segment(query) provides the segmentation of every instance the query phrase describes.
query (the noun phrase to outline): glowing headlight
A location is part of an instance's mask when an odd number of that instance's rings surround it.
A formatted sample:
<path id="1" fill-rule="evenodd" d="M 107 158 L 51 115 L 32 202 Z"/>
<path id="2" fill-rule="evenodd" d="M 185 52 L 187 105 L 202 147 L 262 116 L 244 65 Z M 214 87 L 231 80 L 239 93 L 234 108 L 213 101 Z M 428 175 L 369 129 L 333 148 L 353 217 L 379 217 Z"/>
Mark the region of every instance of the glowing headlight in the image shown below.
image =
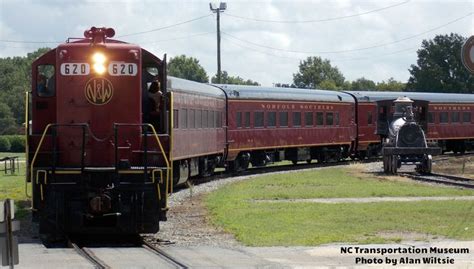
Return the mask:
<path id="1" fill-rule="evenodd" d="M 104 54 L 99 52 L 97 52 L 92 56 L 93 64 L 93 68 L 95 72 L 99 74 L 103 74 L 106 70 L 105 66 L 106 58 Z"/>

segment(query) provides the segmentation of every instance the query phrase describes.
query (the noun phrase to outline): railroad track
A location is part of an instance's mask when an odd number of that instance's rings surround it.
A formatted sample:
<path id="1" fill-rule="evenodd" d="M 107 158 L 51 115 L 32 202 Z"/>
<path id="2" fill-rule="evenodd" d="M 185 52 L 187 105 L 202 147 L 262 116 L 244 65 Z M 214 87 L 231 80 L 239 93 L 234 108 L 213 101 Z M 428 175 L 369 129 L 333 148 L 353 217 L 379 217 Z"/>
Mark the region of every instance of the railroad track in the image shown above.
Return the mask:
<path id="1" fill-rule="evenodd" d="M 68 243 L 69 247 L 73 248 L 76 252 L 78 254 L 87 260 L 94 268 L 101 269 L 106 269 L 120 267 L 153 268 L 162 268 L 185 269 L 189 267 L 165 251 L 141 239 L 138 243 L 121 245 L 114 244 L 114 245 L 101 244 L 90 247 L 80 246 L 82 245 L 69 241 Z"/>
<path id="2" fill-rule="evenodd" d="M 461 187 L 465 188 L 474 189 L 474 180 L 468 178 L 450 175 L 440 174 L 436 173 L 424 174 L 419 174 L 415 172 L 403 172 L 398 175 L 403 176 L 416 180 L 434 183 L 447 185 Z"/>
<path id="3" fill-rule="evenodd" d="M 69 245 L 81 256 L 88 260 L 94 267 L 94 268 L 101 269 L 105 269 L 112 268 L 109 266 L 103 261 L 96 257 L 94 253 L 87 248 L 83 247 L 79 247 L 76 243 L 70 242 L 67 244 Z"/>

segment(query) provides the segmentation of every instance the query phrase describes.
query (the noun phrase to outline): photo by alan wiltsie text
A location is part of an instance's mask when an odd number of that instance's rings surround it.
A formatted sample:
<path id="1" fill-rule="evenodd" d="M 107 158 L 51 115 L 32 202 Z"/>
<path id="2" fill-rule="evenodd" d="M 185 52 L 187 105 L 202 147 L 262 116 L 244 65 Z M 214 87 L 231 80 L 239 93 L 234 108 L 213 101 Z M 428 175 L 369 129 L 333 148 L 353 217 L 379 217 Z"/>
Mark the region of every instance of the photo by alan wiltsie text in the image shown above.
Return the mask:
<path id="1" fill-rule="evenodd" d="M 435 265 L 439 265 L 446 264 L 444 265 L 455 264 L 456 255 L 470 254 L 470 248 L 454 248 L 430 247 L 417 247 L 413 246 L 409 247 L 370 247 L 348 246 L 342 246 L 340 250 L 341 255 L 355 255 L 354 263 L 358 265 L 369 264 L 401 265 L 414 264 L 422 264 L 426 265 L 430 264 Z"/>

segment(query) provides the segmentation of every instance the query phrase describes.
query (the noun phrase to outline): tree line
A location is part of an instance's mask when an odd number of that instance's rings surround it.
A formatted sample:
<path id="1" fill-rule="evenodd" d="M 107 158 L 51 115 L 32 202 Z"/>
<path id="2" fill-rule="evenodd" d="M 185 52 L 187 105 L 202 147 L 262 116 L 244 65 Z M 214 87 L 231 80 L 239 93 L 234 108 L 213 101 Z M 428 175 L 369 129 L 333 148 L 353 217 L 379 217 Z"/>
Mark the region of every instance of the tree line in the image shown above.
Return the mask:
<path id="1" fill-rule="evenodd" d="M 418 57 L 417 62 L 409 67 L 410 76 L 407 82 L 398 81 L 392 78 L 379 82 L 375 82 L 364 77 L 359 78 L 353 81 L 347 81 L 341 71 L 328 60 L 317 56 L 311 56 L 301 61 L 291 83 L 274 83 L 275 87 L 300 88 L 312 88 L 328 90 L 358 90 L 381 91 L 413 91 L 459 93 L 474 93 L 474 77 L 463 67 L 461 59 L 461 48 L 466 38 L 454 33 L 447 35 L 439 35 L 430 40 L 423 40 L 421 47 L 417 52 Z M 41 48 L 23 57 L 18 56 L 14 57 L 0 58 L 0 135 L 21 133 L 24 120 L 24 93 L 30 90 L 31 80 L 31 63 L 38 57 L 49 50 L 48 48 Z M 181 55 L 170 59 L 168 66 L 168 75 L 205 83 L 217 83 L 217 75 L 212 76 L 210 80 L 206 71 L 200 64 L 198 59 Z M 226 70 L 221 73 L 221 84 L 261 85 L 258 82 L 231 75 Z"/>

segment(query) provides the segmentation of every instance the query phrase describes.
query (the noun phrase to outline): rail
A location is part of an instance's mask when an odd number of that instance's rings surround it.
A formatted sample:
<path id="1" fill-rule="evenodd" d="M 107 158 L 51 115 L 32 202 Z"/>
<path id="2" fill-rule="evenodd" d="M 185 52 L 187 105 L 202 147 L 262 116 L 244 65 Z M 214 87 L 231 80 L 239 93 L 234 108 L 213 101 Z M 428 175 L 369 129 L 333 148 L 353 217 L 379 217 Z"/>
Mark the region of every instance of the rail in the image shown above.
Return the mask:
<path id="1" fill-rule="evenodd" d="M 403 173 L 399 173 L 400 176 L 404 176 L 415 180 L 434 183 L 439 184 L 454 186 L 465 188 L 474 189 L 474 180 L 468 178 L 455 176 L 451 175 L 438 174 L 436 173 L 424 174 L 410 173 L 407 172 Z"/>

